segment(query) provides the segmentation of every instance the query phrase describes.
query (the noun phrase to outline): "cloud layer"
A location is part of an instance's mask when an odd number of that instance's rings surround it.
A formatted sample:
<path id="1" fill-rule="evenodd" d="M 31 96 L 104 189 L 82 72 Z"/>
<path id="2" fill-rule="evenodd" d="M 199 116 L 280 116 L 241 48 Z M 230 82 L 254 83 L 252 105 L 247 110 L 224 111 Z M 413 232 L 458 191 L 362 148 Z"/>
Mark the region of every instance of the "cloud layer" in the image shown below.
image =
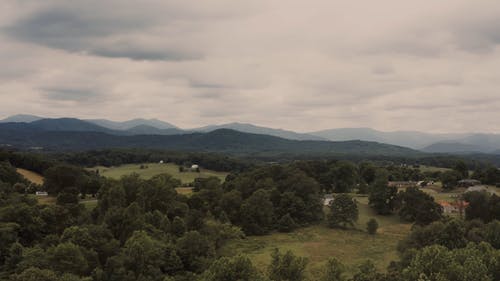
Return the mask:
<path id="1" fill-rule="evenodd" d="M 237 121 L 304 131 L 338 127 L 371 127 L 384 130 L 419 130 L 435 132 L 463 132 L 467 131 L 500 132 L 500 123 L 496 122 L 500 116 L 500 47 L 500 2 L 491 0 L 402 1 L 398 0 L 362 1 L 297 1 L 260 0 L 250 1 L 219 0 L 207 1 L 166 0 L 122 1 L 5 0 L 0 3 L 0 95 L 2 103 L 0 117 L 16 113 L 124 120 L 135 117 L 159 118 L 183 127 Z"/>

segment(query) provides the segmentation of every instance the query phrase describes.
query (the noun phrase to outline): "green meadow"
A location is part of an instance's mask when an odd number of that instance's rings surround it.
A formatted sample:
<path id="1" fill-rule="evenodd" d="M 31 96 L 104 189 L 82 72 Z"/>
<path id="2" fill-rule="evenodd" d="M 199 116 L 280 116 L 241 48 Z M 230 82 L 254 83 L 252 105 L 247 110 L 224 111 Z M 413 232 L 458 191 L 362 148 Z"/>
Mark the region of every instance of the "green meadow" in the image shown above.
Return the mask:
<path id="1" fill-rule="evenodd" d="M 105 167 L 101 166 L 90 168 L 90 170 L 94 170 L 98 169 L 101 175 L 109 178 L 118 179 L 125 175 L 135 173 L 139 174 L 141 178 L 148 179 L 159 174 L 166 173 L 181 181 L 184 184 L 192 183 L 196 178 L 205 178 L 213 176 L 217 177 L 224 181 L 228 173 L 222 172 L 218 172 L 201 168 L 199 173 L 195 171 L 188 171 L 180 172 L 178 165 L 171 163 L 166 163 L 162 164 L 156 163 L 145 163 L 141 164 L 129 164 L 113 167 Z M 145 168 L 141 168 L 142 165 Z"/>
<path id="2" fill-rule="evenodd" d="M 396 249 L 398 242 L 408 234 L 412 225 L 401 221 L 397 215 L 387 216 L 379 216 L 369 207 L 367 197 L 356 196 L 359 212 L 359 218 L 353 229 L 331 229 L 323 224 L 301 228 L 290 233 L 274 233 L 263 236 L 251 236 L 242 240 L 232 241 L 221 250 L 219 254 L 231 256 L 239 254 L 247 254 L 261 271 L 265 271 L 267 266 L 270 262 L 270 255 L 274 249 L 278 248 L 282 251 L 292 250 L 296 254 L 308 258 L 309 262 L 308 271 L 313 277 L 318 275 L 320 269 L 330 257 L 335 257 L 350 269 L 349 272 L 353 272 L 354 267 L 368 259 L 372 259 L 380 270 L 385 270 L 391 261 L 398 260 L 398 254 Z M 370 218 L 375 218 L 379 224 L 378 234 L 370 236 L 366 231 L 366 223 Z"/>

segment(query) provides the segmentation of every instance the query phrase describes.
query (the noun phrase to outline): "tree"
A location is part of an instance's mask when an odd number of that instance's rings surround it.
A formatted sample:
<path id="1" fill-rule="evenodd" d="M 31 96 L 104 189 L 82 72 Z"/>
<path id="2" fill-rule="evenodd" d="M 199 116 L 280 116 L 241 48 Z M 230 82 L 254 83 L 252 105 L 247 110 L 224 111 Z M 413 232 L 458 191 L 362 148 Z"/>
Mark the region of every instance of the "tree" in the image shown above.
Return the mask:
<path id="1" fill-rule="evenodd" d="M 395 208 L 395 204 L 397 192 L 397 188 L 393 186 L 392 187 L 388 186 L 387 174 L 380 171 L 370 188 L 369 200 L 369 204 L 378 214 L 385 215 L 391 214 Z"/>
<path id="2" fill-rule="evenodd" d="M 294 230 L 297 226 L 297 225 L 291 216 L 287 213 L 286 215 L 279 219 L 278 223 L 278 227 L 279 231 L 284 232 L 290 232 Z"/>
<path id="3" fill-rule="evenodd" d="M 186 232 L 187 228 L 183 219 L 177 216 L 176 216 L 173 221 L 172 224 L 172 232 L 175 236 L 180 237 Z"/>
<path id="4" fill-rule="evenodd" d="M 404 220 L 415 223 L 421 225 L 425 225 L 440 219 L 443 211 L 441 206 L 435 202 L 433 197 L 422 191 L 416 187 L 410 187 L 405 190 L 399 193 L 397 199 L 399 210 L 398 212 L 400 217 Z"/>
<path id="5" fill-rule="evenodd" d="M 456 162 L 454 168 L 453 166 L 453 170 L 457 172 L 460 178 L 461 179 L 465 179 L 469 177 L 469 173 L 468 168 L 464 161 L 460 160 Z"/>
<path id="6" fill-rule="evenodd" d="M 77 188 L 78 192 L 82 186 L 86 181 L 86 177 L 82 168 L 74 166 L 68 165 L 58 165 L 53 167 L 52 167 L 45 171 L 44 176 L 45 177 L 44 184 L 46 188 L 49 193 L 57 194 L 61 192 L 67 188 Z"/>
<path id="7" fill-rule="evenodd" d="M 257 269 L 252 265 L 251 261 L 247 257 L 241 256 L 236 256 L 238 257 L 230 258 L 224 257 L 219 259 L 213 263 L 210 267 L 203 275 L 200 281 L 258 281 L 263 279 Z"/>
<path id="8" fill-rule="evenodd" d="M 379 226 L 377 220 L 373 218 L 367 222 L 367 232 L 372 235 L 376 234 L 378 227 Z"/>
<path id="9" fill-rule="evenodd" d="M 52 247 L 47 250 L 48 259 L 50 262 L 51 267 L 54 271 L 62 273 L 72 273 L 78 275 L 82 275 L 86 273 L 88 269 L 88 264 L 80 248 L 76 245 L 68 242 L 69 243 L 62 243 L 56 246 Z"/>
<path id="10" fill-rule="evenodd" d="M 335 258 L 330 258 L 327 262 L 324 268 L 320 281 L 342 281 L 346 280 L 345 275 L 344 277 L 345 270 L 345 266 Z"/>
<path id="11" fill-rule="evenodd" d="M 467 220 L 480 219 L 484 222 L 489 222 L 495 219 L 500 220 L 500 198 L 496 195 L 490 195 L 489 193 L 482 191 L 475 191 L 471 192 L 468 192 L 463 195 L 464 200 L 469 203 L 465 210 L 465 216 Z"/>
<path id="12" fill-rule="evenodd" d="M 3 182 L 8 183 L 12 185 L 23 182 L 23 179 L 21 175 L 17 173 L 16 169 L 9 162 L 5 161 L 0 161 L 0 182 Z"/>
<path id="13" fill-rule="evenodd" d="M 291 251 L 287 251 L 285 254 L 281 254 L 279 250 L 276 248 L 272 254 L 272 259 L 271 263 L 268 268 L 268 274 L 270 279 L 274 281 L 301 281 L 305 280 L 305 269 L 307 265 L 308 261 L 306 258 L 296 257 Z"/>
<path id="14" fill-rule="evenodd" d="M 376 178 L 377 169 L 376 168 L 372 163 L 368 162 L 361 162 L 359 165 L 359 171 L 361 179 L 367 184 L 369 185 L 373 183 Z"/>
<path id="15" fill-rule="evenodd" d="M 446 171 L 441 174 L 441 180 L 443 188 L 449 190 L 455 188 L 457 185 L 458 181 L 462 179 L 462 177 L 461 173 L 454 170 L 450 171 Z"/>
<path id="16" fill-rule="evenodd" d="M 485 243 L 476 244 L 471 242 L 464 248 L 450 250 L 440 245 L 433 245 L 424 248 L 416 252 L 411 259 L 408 265 L 402 273 L 403 280 L 424 280 L 437 281 L 446 280 L 473 281 L 482 280 L 486 281 L 493 280 L 498 280 L 499 275 L 498 270 L 490 263 L 498 263 L 498 253 L 489 244 Z"/>
<path id="17" fill-rule="evenodd" d="M 145 231 L 136 231 L 126 242 L 123 249 L 123 254 L 126 258 L 126 267 L 133 272 L 136 278 L 141 276 L 151 280 L 157 276 L 158 274 L 155 268 L 160 268 L 164 262 L 163 257 L 165 249 L 165 245 L 149 236 Z"/>
<path id="18" fill-rule="evenodd" d="M 209 241 L 207 237 L 202 235 L 196 231 L 192 231 L 185 233 L 182 237 L 178 239 L 177 244 L 177 250 L 178 254 L 182 261 L 186 270 L 199 273 L 205 270 L 210 261 L 215 255 L 214 246 L 211 241 Z"/>
<path id="19" fill-rule="evenodd" d="M 343 193 L 351 191 L 354 187 L 356 183 L 358 178 L 356 166 L 350 162 L 344 161 L 339 161 L 333 168 L 331 172 L 332 179 L 334 190 L 334 192 L 339 193 Z"/>
<path id="20" fill-rule="evenodd" d="M 274 220 L 274 208 L 273 204 L 270 200 L 270 197 L 268 191 L 261 189 L 259 189 L 252 194 L 247 200 L 245 200 L 241 207 L 241 222 L 243 230 L 247 234 L 252 234 L 261 235 L 266 233 L 272 229 L 272 224 Z"/>
<path id="21" fill-rule="evenodd" d="M 358 220 L 358 209 L 356 204 L 353 200 L 352 197 L 346 194 L 340 194 L 335 196 L 334 200 L 330 203 L 329 209 L 330 207 L 330 212 L 327 218 L 329 227 L 335 227 L 345 226 L 348 225 L 353 226 L 354 222 Z"/>
<path id="22" fill-rule="evenodd" d="M 23 271 L 23 272 L 17 275 L 12 276 L 12 280 L 15 281 L 60 281 L 56 273 L 50 270 L 46 269 L 41 269 L 33 267 Z"/>
<path id="23" fill-rule="evenodd" d="M 377 272 L 376 268 L 372 261 L 368 260 L 360 265 L 359 264 L 358 270 L 354 275 L 352 279 L 352 281 L 382 281 L 383 279 L 383 274 Z"/>

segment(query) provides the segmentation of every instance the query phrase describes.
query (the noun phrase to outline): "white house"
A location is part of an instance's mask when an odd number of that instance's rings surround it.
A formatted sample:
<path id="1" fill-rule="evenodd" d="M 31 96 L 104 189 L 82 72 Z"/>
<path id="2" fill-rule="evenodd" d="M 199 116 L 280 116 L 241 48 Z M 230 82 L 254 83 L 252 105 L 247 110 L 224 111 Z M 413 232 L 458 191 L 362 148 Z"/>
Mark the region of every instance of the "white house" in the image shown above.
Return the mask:
<path id="1" fill-rule="evenodd" d="M 194 163 L 191 167 L 191 169 L 198 169 L 199 167 L 199 165 L 195 164 Z"/>
<path id="2" fill-rule="evenodd" d="M 48 196 L 48 192 L 42 191 L 36 191 L 35 195 L 38 196 Z"/>

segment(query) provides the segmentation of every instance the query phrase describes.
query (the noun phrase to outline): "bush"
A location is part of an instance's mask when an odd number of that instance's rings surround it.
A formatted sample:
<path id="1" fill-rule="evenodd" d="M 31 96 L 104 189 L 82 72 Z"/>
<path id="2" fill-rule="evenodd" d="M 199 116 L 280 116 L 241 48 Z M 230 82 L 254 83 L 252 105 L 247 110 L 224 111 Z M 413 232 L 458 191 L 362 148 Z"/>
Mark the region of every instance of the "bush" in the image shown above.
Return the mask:
<path id="1" fill-rule="evenodd" d="M 294 230 L 297 226 L 297 225 L 291 216 L 288 213 L 282 217 L 278 222 L 278 228 L 280 232 L 290 232 Z"/>
<path id="2" fill-rule="evenodd" d="M 378 227 L 379 226 L 377 220 L 373 218 L 367 222 L 367 232 L 372 235 L 376 234 Z"/>

